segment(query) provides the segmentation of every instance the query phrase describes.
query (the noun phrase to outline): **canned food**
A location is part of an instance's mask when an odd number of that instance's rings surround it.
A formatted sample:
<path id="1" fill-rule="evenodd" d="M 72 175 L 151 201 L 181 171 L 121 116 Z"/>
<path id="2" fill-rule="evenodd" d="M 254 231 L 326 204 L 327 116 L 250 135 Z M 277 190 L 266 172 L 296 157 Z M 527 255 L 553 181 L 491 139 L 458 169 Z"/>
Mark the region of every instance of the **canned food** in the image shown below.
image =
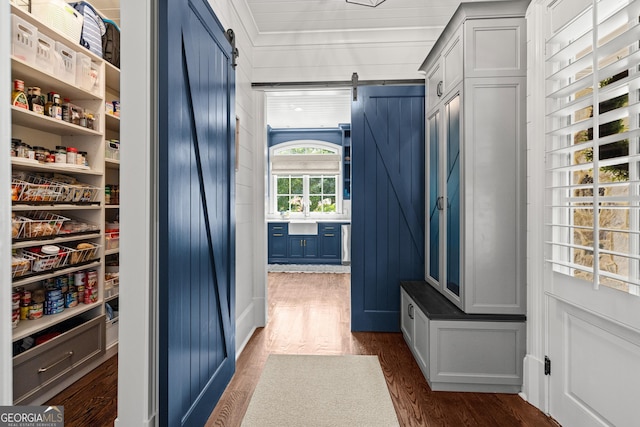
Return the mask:
<path id="1" fill-rule="evenodd" d="M 84 271 L 79 271 L 74 274 L 74 283 L 76 287 L 83 286 L 83 288 L 86 284 L 86 275 Z"/>
<path id="2" fill-rule="evenodd" d="M 19 309 L 17 310 L 13 310 L 12 315 L 12 328 L 16 328 L 18 326 L 20 319 L 20 311 Z"/>
<path id="3" fill-rule="evenodd" d="M 45 308 L 52 309 L 57 309 L 65 306 L 65 300 L 66 299 L 62 298 L 61 299 L 53 301 L 45 301 L 44 306 Z"/>
<path id="4" fill-rule="evenodd" d="M 78 295 L 77 291 L 72 291 L 68 293 L 67 293 L 65 297 L 65 308 L 69 308 L 74 307 L 78 305 Z"/>
<path id="5" fill-rule="evenodd" d="M 29 290 L 25 290 L 22 292 L 21 299 L 21 305 L 23 306 L 27 306 L 31 304 L 31 293 Z"/>
<path id="6" fill-rule="evenodd" d="M 14 291 L 12 295 L 12 310 L 18 310 L 19 312 L 21 297 L 21 292 L 19 291 Z"/>
<path id="7" fill-rule="evenodd" d="M 78 298 L 78 303 L 84 303 L 85 286 L 84 285 L 80 285 L 75 288 L 77 288 Z"/>
<path id="8" fill-rule="evenodd" d="M 56 277 L 56 284 L 58 288 L 63 294 L 67 292 L 68 290 L 68 278 L 65 274 L 65 276 L 60 276 Z"/>
<path id="9" fill-rule="evenodd" d="M 51 308 L 45 308 L 44 310 L 44 314 L 47 315 L 61 314 L 64 310 L 64 306 L 62 307 L 53 309 Z"/>
<path id="10" fill-rule="evenodd" d="M 31 305 L 29 309 L 28 318 L 29 320 L 33 320 L 41 318 L 43 315 L 43 304 L 41 303 L 36 303 Z"/>
<path id="11" fill-rule="evenodd" d="M 20 320 L 27 320 L 29 313 L 30 309 L 30 305 L 25 305 L 27 306 L 21 306 L 20 309 Z"/>
<path id="12" fill-rule="evenodd" d="M 91 304 L 97 302 L 98 297 L 97 292 L 97 288 L 95 287 L 86 287 L 84 293 L 84 299 L 83 297 L 84 304 Z"/>
<path id="13" fill-rule="evenodd" d="M 46 291 L 46 299 L 47 301 L 58 300 L 62 298 L 62 292 L 59 288 L 54 290 L 50 290 Z"/>
<path id="14" fill-rule="evenodd" d="M 86 281 L 86 286 L 89 287 L 96 287 L 98 284 L 98 275 L 96 270 L 89 270 L 88 272 L 87 270 Z"/>

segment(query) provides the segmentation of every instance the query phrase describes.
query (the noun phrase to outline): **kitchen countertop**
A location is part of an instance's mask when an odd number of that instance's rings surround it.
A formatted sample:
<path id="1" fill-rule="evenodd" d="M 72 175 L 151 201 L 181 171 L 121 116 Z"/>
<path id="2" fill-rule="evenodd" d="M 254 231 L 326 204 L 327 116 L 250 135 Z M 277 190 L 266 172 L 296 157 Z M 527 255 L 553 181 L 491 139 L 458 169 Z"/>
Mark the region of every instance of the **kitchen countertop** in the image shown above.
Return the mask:
<path id="1" fill-rule="evenodd" d="M 283 223 L 298 222 L 307 222 L 328 223 L 332 222 L 341 223 L 350 223 L 352 219 L 348 218 L 290 218 L 284 219 L 279 217 L 277 218 L 267 218 L 264 222 L 271 223 L 275 223 L 279 222 Z"/>

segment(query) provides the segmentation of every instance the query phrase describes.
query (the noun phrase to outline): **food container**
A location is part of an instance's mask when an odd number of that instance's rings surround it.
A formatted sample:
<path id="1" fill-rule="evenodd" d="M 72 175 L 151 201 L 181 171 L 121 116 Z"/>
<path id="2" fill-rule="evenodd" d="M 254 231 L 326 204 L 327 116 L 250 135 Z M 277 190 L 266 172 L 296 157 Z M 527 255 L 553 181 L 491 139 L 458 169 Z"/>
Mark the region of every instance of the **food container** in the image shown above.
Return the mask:
<path id="1" fill-rule="evenodd" d="M 17 310 L 13 310 L 12 313 L 12 328 L 16 328 L 18 326 L 20 319 L 20 311 L 19 309 Z"/>
<path id="2" fill-rule="evenodd" d="M 76 164 L 76 159 L 78 150 L 74 147 L 67 147 L 66 158 L 66 163 L 69 164 Z"/>
<path id="3" fill-rule="evenodd" d="M 17 290 L 12 293 L 12 310 L 19 310 L 20 306 L 21 296 L 21 291 L 17 291 Z"/>
<path id="4" fill-rule="evenodd" d="M 56 146 L 55 155 L 55 162 L 58 163 L 66 163 L 67 159 L 67 147 L 63 146 Z"/>
<path id="5" fill-rule="evenodd" d="M 72 292 L 68 292 L 65 296 L 65 308 L 69 308 L 74 307 L 78 305 L 78 292 L 76 291 L 70 291 Z"/>
<path id="6" fill-rule="evenodd" d="M 42 317 L 44 313 L 43 308 L 43 304 L 41 303 L 33 303 L 29 308 L 28 319 L 30 320 L 34 320 L 38 319 Z"/>

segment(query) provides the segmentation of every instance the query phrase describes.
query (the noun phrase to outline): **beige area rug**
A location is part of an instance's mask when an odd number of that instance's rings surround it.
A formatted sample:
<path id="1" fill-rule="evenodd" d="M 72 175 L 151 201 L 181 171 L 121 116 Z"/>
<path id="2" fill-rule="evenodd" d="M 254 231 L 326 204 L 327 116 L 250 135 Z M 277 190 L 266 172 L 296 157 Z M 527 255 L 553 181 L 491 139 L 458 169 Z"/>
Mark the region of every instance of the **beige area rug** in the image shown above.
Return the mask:
<path id="1" fill-rule="evenodd" d="M 316 426 L 382 427 L 399 426 L 398 421 L 377 356 L 347 355 L 343 356 L 293 355 L 272 355 L 268 357 L 265 367 L 252 398 L 242 423 L 242 427 L 297 426 L 311 427 Z"/>

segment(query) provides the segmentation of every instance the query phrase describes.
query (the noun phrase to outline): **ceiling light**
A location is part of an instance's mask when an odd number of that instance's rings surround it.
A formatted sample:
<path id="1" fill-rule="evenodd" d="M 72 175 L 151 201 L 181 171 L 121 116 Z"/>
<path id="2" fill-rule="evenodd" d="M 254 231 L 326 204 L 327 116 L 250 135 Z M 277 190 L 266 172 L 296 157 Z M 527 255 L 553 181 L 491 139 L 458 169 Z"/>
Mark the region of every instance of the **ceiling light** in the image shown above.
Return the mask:
<path id="1" fill-rule="evenodd" d="M 384 2 L 386 0 L 346 0 L 347 3 L 351 3 L 365 6 L 374 7 L 375 7 Z"/>

